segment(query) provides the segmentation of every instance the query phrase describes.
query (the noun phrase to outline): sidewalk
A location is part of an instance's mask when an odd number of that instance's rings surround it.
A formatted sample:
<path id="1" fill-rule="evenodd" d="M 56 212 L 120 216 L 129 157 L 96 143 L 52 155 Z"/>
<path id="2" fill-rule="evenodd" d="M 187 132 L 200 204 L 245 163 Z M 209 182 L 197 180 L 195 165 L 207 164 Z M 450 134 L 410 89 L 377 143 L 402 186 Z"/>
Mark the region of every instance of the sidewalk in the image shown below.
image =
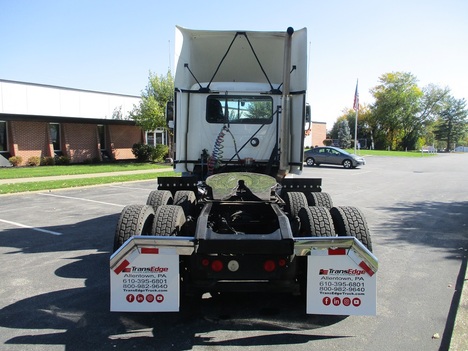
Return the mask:
<path id="1" fill-rule="evenodd" d="M 466 258 L 467 253 L 465 251 L 464 256 L 464 260 L 462 263 L 462 268 L 465 268 L 463 284 L 459 303 L 456 315 L 450 346 L 450 351 L 468 351 L 468 284 L 467 257 Z"/>
<path id="2" fill-rule="evenodd" d="M 94 178 L 115 176 L 126 175 L 138 174 L 153 173 L 169 172 L 173 170 L 172 166 L 166 168 L 152 169 L 142 170 L 128 171 L 124 171 L 101 173 L 82 174 L 72 175 L 51 176 L 43 177 L 22 178 L 6 179 L 0 179 L 0 185 L 5 184 L 11 184 L 33 182 L 50 181 L 66 179 Z"/>

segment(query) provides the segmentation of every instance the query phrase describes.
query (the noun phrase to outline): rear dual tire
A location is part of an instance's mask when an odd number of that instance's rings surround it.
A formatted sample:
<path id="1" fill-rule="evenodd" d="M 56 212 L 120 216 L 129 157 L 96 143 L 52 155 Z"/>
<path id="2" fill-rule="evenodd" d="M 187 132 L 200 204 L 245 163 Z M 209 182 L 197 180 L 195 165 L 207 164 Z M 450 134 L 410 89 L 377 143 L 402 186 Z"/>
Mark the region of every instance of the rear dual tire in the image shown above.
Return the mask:
<path id="1" fill-rule="evenodd" d="M 332 207 L 330 210 L 336 232 L 338 236 L 349 236 L 356 237 L 368 250 L 372 252 L 372 243 L 370 234 L 367 223 L 362 212 L 358 208 L 349 206 Z"/>
<path id="2" fill-rule="evenodd" d="M 114 241 L 113 252 L 117 251 L 128 239 L 134 236 L 154 235 L 157 236 L 177 236 L 182 234 L 186 219 L 183 208 L 176 205 L 161 205 L 157 207 L 156 212 L 151 205 L 130 205 L 123 208 L 118 221 L 114 237 Z"/>

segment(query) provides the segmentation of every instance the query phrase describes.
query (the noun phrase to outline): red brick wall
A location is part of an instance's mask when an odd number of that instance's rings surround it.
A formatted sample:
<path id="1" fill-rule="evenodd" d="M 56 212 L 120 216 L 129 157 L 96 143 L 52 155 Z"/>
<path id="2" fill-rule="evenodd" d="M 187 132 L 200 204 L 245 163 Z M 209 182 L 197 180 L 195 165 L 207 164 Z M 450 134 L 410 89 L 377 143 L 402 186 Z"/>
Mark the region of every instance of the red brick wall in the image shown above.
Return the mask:
<path id="1" fill-rule="evenodd" d="M 23 161 L 23 165 L 26 165 L 29 158 L 35 156 L 42 158 L 43 157 L 51 155 L 48 142 L 49 138 L 48 133 L 48 123 L 44 122 L 9 121 L 10 131 L 9 136 L 11 139 L 9 142 L 11 148 L 10 153 L 14 156 L 21 156 Z"/>
<path id="2" fill-rule="evenodd" d="M 50 156 L 54 156 L 53 146 L 50 141 L 49 126 L 49 122 L 19 121 L 8 121 L 8 128 L 9 149 L 11 156 L 21 156 L 23 160 L 23 165 L 27 165 L 27 160 L 32 156 L 45 157 Z M 99 138 L 97 124 L 73 123 L 60 123 L 61 141 L 61 148 L 64 156 L 69 157 L 71 163 L 79 163 L 91 159 L 100 159 L 101 155 L 99 147 Z M 106 128 L 106 148 L 114 159 L 118 160 L 131 159 L 135 158 L 132 152 L 132 148 L 133 144 L 143 142 L 143 133 L 140 127 L 136 126 L 120 125 L 108 125 Z"/>
<path id="3" fill-rule="evenodd" d="M 326 123 L 318 122 L 312 122 L 312 143 L 311 147 L 318 146 L 324 146 L 323 142 L 326 138 Z"/>
<path id="4" fill-rule="evenodd" d="M 69 157 L 71 163 L 78 163 L 94 159 L 100 159 L 100 153 L 98 149 L 98 136 L 97 125 L 93 124 L 61 123 L 62 150 L 65 156 Z"/>
<path id="5" fill-rule="evenodd" d="M 134 143 L 143 143 L 143 134 L 141 128 L 136 126 L 116 125 L 108 125 L 108 134 L 110 138 L 110 143 L 112 151 L 113 158 L 117 160 L 128 159 L 134 159 L 135 157 L 132 152 L 132 147 Z"/>

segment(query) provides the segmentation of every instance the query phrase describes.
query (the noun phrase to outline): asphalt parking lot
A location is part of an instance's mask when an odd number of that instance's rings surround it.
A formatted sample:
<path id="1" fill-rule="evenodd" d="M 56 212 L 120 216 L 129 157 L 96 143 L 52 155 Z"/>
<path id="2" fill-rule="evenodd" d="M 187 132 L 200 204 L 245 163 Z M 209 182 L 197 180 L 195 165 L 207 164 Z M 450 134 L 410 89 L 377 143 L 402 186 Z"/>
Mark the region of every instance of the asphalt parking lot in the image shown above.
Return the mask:
<path id="1" fill-rule="evenodd" d="M 109 263 L 115 227 L 120 211 L 126 204 L 144 204 L 149 192 L 156 188 L 156 180 L 82 188 L 0 196 L 0 274 L 2 281 L 0 292 L 0 350 L 221 350 L 339 350 L 344 349 L 367 350 L 446 350 L 449 346 L 458 305 L 468 246 L 468 190 L 465 183 L 468 170 L 468 155 L 454 154 L 425 158 L 368 158 L 366 166 L 352 170 L 323 166 L 306 168 L 302 177 L 323 177 L 323 190 L 330 193 L 336 205 L 358 206 L 365 213 L 373 237 L 374 252 L 379 260 L 377 316 L 357 317 L 305 315 L 303 301 L 286 296 L 242 295 L 196 301 L 190 308 L 179 313 L 147 314 L 109 312 Z"/>

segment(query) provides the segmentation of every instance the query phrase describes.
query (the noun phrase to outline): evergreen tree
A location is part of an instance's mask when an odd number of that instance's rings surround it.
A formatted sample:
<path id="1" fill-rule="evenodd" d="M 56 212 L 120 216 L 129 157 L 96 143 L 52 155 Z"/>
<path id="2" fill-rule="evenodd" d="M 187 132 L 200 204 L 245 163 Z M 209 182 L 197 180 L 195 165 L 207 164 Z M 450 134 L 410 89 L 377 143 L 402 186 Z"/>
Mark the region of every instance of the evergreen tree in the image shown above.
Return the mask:
<path id="1" fill-rule="evenodd" d="M 456 143 L 463 138 L 467 131 L 468 123 L 467 119 L 468 111 L 466 108 L 466 101 L 463 99 L 455 99 L 454 97 L 450 97 L 440 113 L 438 121 L 434 132 L 437 140 L 446 142 L 446 152 L 452 150 Z"/>
<path id="2" fill-rule="evenodd" d="M 338 136 L 340 147 L 345 149 L 351 147 L 352 142 L 351 141 L 352 139 L 350 131 L 349 124 L 347 120 L 342 120 L 339 125 L 338 132 Z"/>

